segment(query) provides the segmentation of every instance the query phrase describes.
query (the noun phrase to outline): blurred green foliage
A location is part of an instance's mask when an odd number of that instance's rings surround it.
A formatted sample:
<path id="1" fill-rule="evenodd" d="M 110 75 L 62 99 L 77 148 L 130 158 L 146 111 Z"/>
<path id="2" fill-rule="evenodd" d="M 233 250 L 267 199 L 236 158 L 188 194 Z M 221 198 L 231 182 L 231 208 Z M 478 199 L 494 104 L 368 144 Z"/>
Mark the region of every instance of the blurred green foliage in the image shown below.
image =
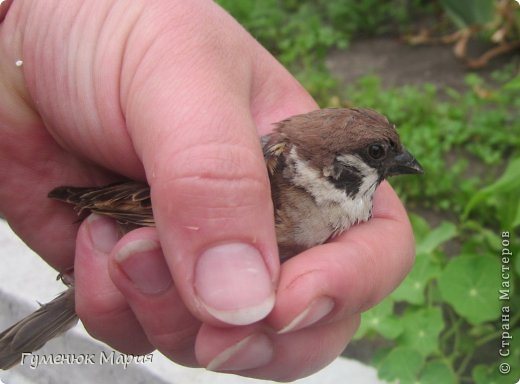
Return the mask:
<path id="1" fill-rule="evenodd" d="M 440 2 L 446 11 L 450 18 L 452 18 L 459 28 L 463 28 L 470 25 L 483 24 L 491 22 L 494 16 L 494 2 L 491 0 L 440 0 Z"/>
<path id="2" fill-rule="evenodd" d="M 356 0 L 331 1 L 327 0 L 265 0 L 261 1 L 249 0 L 216 0 L 236 19 L 265 47 L 280 60 L 313 95 L 323 105 L 337 85 L 336 81 L 325 68 L 324 59 L 330 48 L 345 48 L 355 35 L 372 35 L 392 31 L 396 33 L 404 32 L 409 30 L 415 17 L 427 13 L 432 7 L 419 0 L 394 0 L 386 2 L 375 0 L 360 1 Z"/>
<path id="3" fill-rule="evenodd" d="M 466 77 L 468 90 L 462 93 L 450 88 L 440 90 L 431 84 L 424 84 L 420 86 L 406 86 L 382 90 L 380 78 L 372 76 L 364 77 L 355 84 L 347 88 L 348 102 L 353 105 L 361 105 L 383 111 L 397 126 L 406 146 L 412 149 L 414 154 L 428 171 L 427 177 L 398 179 L 391 182 L 408 202 L 433 210 L 460 214 L 468 201 L 478 189 L 494 180 L 498 175 L 500 168 L 504 166 L 504 157 L 509 157 L 515 152 L 520 155 L 520 87 L 520 77 L 515 77 L 505 82 L 497 88 L 488 87 L 479 76 L 471 74 Z M 474 207 L 477 212 L 486 216 L 486 221 L 493 222 L 492 213 L 487 206 Z"/>
<path id="4" fill-rule="evenodd" d="M 327 1 L 266 0 L 262 2 L 250 0 L 218 0 L 221 4 L 292 71 L 322 106 L 361 106 L 373 108 L 385 114 L 397 125 L 403 142 L 419 160 L 425 169 L 423 177 L 398 178 L 390 181 L 412 212 L 411 220 L 416 238 L 417 259 L 412 271 L 396 291 L 377 306 L 366 312 L 356 338 L 383 339 L 393 347 L 379 349 L 372 358 L 381 378 L 402 383 L 511 383 L 520 376 L 520 297 L 517 291 L 520 275 L 519 239 L 520 233 L 520 79 L 514 67 L 506 68 L 494 74 L 492 84 L 473 74 L 466 75 L 464 91 L 447 88 L 440 89 L 431 84 L 385 88 L 378 76 L 365 76 L 341 91 L 336 81 L 323 64 L 331 48 L 345 49 L 355 36 L 388 33 L 404 33 L 411 29 L 417 17 L 430 14 L 433 19 L 442 7 L 436 2 L 414 0 L 366 1 L 343 0 Z M 513 369 L 509 375 L 501 375 L 498 370 L 498 347 L 501 335 L 501 306 L 511 307 L 508 325 L 515 344 L 508 361 Z M 500 256 L 504 230 L 510 234 L 509 247 L 515 255 L 507 266 L 510 270 L 508 302 L 499 300 L 499 291 L 502 287 Z M 487 8 L 462 15 L 480 20 L 490 12 Z M 443 0 L 441 6 L 453 5 L 452 12 L 460 15 L 458 2 Z"/>
<path id="5" fill-rule="evenodd" d="M 507 360 L 513 369 L 507 376 L 498 372 L 498 345 L 501 334 L 502 305 L 511 308 L 508 325 L 511 334 L 520 323 L 520 296 L 516 289 L 520 280 L 520 258 L 516 255 L 506 266 L 510 276 L 508 280 L 510 299 L 506 302 L 499 300 L 499 291 L 502 287 L 501 270 L 502 230 L 510 233 L 510 250 L 518 256 L 520 232 L 520 78 L 505 70 L 495 75 L 496 84 L 491 86 L 474 74 L 466 77 L 467 91 L 461 92 L 450 89 L 438 89 L 430 84 L 383 89 L 379 77 L 364 77 L 346 91 L 350 97 L 346 104 L 368 106 L 384 112 L 398 126 L 403 141 L 420 160 L 427 173 L 421 178 L 399 178 L 390 181 L 408 205 L 442 222 L 434 228 L 420 215 L 412 214 L 411 219 L 416 239 L 417 258 L 411 273 L 389 298 L 364 314 L 362 324 L 356 338 L 367 337 L 384 338 L 396 347 L 378 351 L 374 363 L 381 378 L 390 381 L 398 379 L 401 383 L 458 383 L 462 382 L 487 383 L 510 383 L 513 377 L 520 377 L 520 332 L 515 330 L 514 355 Z M 486 355 L 485 363 L 477 363 L 481 354 Z"/>
<path id="6" fill-rule="evenodd" d="M 379 350 L 373 362 L 382 378 L 389 381 L 398 380 L 402 383 L 511 383 L 512 378 L 520 376 L 520 330 L 514 331 L 513 356 L 507 359 L 513 370 L 507 375 L 500 374 L 498 348 L 501 335 L 502 305 L 511 309 L 507 325 L 511 332 L 520 325 L 520 296 L 517 291 L 520 280 L 519 242 L 520 230 L 520 78 L 507 71 L 495 74 L 496 84 L 491 86 L 474 74 L 466 77 L 467 91 L 461 92 L 450 89 L 438 89 L 430 84 L 383 89 L 379 77 L 364 77 L 346 91 L 350 97 L 346 104 L 368 106 L 383 112 L 398 126 L 403 141 L 422 163 L 426 174 L 421 178 L 397 178 L 391 182 L 407 205 L 441 222 L 435 228 L 417 213 L 411 215 L 416 241 L 416 262 L 410 274 L 391 296 L 364 314 L 362 324 L 355 338 L 384 338 L 396 347 Z M 508 264 L 509 301 L 499 300 L 499 291 L 502 287 L 501 272 L 502 231 L 510 232 L 510 249 L 515 255 Z M 487 356 L 483 364 L 480 355 Z"/>
<path id="7" fill-rule="evenodd" d="M 380 337 L 392 342 L 395 347 L 379 350 L 373 362 L 382 378 L 389 381 L 398 380 L 402 383 L 458 383 L 462 382 L 487 383 L 512 383 L 513 378 L 520 377 L 520 352 L 518 341 L 512 341 L 511 356 L 505 361 L 510 363 L 512 370 L 508 375 L 499 374 L 498 365 L 500 339 L 504 330 L 518 340 L 520 336 L 518 325 L 520 321 L 520 298 L 516 290 L 520 276 L 520 271 L 516 270 L 511 257 L 507 265 L 508 280 L 501 277 L 501 263 L 502 239 L 500 231 L 491 232 L 479 224 L 475 227 L 464 222 L 457 227 L 446 220 L 433 229 L 421 216 L 411 214 L 417 242 L 417 259 L 411 273 L 392 295 L 372 309 L 363 314 L 363 320 L 355 338 Z M 442 247 L 448 242 L 458 242 L 462 250 L 450 256 Z M 519 223 L 509 226 L 509 240 L 518 235 Z M 509 299 L 503 301 L 498 298 L 506 280 Z M 490 186 L 501 185 L 512 180 L 504 174 L 503 178 Z M 517 239 L 515 249 L 510 245 L 512 253 L 518 252 Z M 520 178 L 520 167 L 513 170 Z M 507 322 L 503 321 L 502 314 L 507 314 Z M 482 364 L 481 353 L 487 357 Z M 518 163 L 520 158 L 511 163 Z"/>
<path id="8" fill-rule="evenodd" d="M 331 1 L 325 0 L 306 1 L 292 0 L 218 0 L 217 2 L 221 5 L 233 16 L 257 39 L 286 65 L 293 65 L 296 60 L 322 59 L 330 47 L 343 46 L 355 35 L 371 35 L 389 32 L 403 32 L 409 29 L 414 18 L 420 14 L 425 14 L 431 10 L 433 6 L 419 0 L 395 0 L 384 2 L 373 0 L 358 1 L 354 0 Z"/>

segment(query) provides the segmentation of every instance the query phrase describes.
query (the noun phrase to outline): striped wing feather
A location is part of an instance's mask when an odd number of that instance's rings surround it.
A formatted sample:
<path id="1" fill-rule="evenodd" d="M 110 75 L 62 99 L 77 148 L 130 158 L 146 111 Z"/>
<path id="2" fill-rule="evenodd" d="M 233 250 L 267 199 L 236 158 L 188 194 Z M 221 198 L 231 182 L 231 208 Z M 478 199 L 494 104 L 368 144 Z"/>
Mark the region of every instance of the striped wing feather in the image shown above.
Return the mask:
<path id="1" fill-rule="evenodd" d="M 85 210 L 114 218 L 117 222 L 123 225 L 146 226 L 155 226 L 152 209 L 149 186 L 145 183 L 133 181 L 124 181 L 98 187 L 77 187 L 63 186 L 55 188 L 49 193 L 47 197 L 74 205 L 76 211 L 81 215 Z M 285 143 L 276 142 L 279 138 L 271 134 L 260 138 L 268 171 L 271 176 L 277 172 L 281 156 L 286 148 Z"/>
<path id="2" fill-rule="evenodd" d="M 150 189 L 147 184 L 133 181 L 125 181 L 99 187 L 58 187 L 52 190 L 47 197 L 69 203 L 75 206 L 76 211 L 80 214 L 86 210 L 114 218 L 119 223 L 124 225 L 151 226 L 155 225 L 151 204 L 150 193 Z"/>

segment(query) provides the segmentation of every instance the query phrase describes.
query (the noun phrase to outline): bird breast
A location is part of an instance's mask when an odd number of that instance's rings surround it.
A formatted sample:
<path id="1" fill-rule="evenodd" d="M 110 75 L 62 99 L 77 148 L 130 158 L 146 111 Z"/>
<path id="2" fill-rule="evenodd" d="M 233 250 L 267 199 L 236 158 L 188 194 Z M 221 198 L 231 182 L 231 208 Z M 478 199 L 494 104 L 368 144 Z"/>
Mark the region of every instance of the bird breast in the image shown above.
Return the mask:
<path id="1" fill-rule="evenodd" d="M 332 236 L 336 235 L 347 229 L 354 224 L 368 220 L 371 215 L 373 193 L 377 185 L 377 174 L 371 172 L 363 167 L 363 180 L 362 187 L 357 194 L 351 196 L 343 189 L 337 188 L 324 174 L 299 157 L 295 148 L 292 148 L 286 159 L 286 167 L 284 171 L 284 176 L 290 183 L 296 187 L 291 193 L 287 194 L 288 198 L 282 206 L 284 212 L 279 213 L 284 227 L 293 236 L 292 241 L 301 246 L 307 248 L 323 243 Z"/>

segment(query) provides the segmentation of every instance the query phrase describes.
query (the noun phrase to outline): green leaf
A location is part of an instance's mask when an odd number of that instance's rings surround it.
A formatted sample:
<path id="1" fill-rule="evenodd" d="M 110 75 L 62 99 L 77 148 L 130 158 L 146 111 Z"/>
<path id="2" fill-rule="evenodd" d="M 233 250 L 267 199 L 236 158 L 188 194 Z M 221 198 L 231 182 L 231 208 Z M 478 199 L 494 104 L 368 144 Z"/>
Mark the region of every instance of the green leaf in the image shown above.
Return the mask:
<path id="1" fill-rule="evenodd" d="M 504 90 L 513 91 L 520 91 L 520 77 L 516 76 L 505 84 L 504 84 L 503 88 Z"/>
<path id="2" fill-rule="evenodd" d="M 444 299 L 453 306 L 454 310 L 460 315 L 465 318 L 472 324 L 479 324 L 487 321 L 496 319 L 500 313 L 500 304 L 498 298 L 498 291 L 501 287 L 500 280 L 500 264 L 498 259 L 489 256 L 471 255 L 462 255 L 451 260 L 448 264 L 438 280 L 439 288 Z"/>
<path id="3" fill-rule="evenodd" d="M 502 257 L 508 258 L 508 263 L 507 267 L 510 267 L 520 277 L 520 258 L 518 255 L 520 251 L 518 235 L 514 232 L 510 231 L 504 231 L 500 233 L 499 244 L 500 248 L 497 252 L 498 255 L 502 255 Z"/>
<path id="4" fill-rule="evenodd" d="M 496 371 L 496 367 L 484 365 L 480 364 L 475 366 L 472 371 L 472 377 L 475 384 L 498 384 L 500 377 Z"/>
<path id="5" fill-rule="evenodd" d="M 459 339 L 458 346 L 456 353 L 460 356 L 463 356 L 472 353 L 477 348 L 476 344 L 475 339 L 465 332 L 463 332 L 459 335 Z"/>
<path id="6" fill-rule="evenodd" d="M 472 377 L 475 384 L 513 384 L 517 383 L 520 377 L 518 367 L 517 361 L 510 360 L 508 361 L 499 361 L 494 364 L 488 365 L 484 365 L 480 364 L 475 366 L 472 371 Z M 508 374 L 504 374 L 500 373 L 499 368 L 499 364 L 504 363 L 510 364 L 511 370 Z"/>
<path id="7" fill-rule="evenodd" d="M 494 6 L 492 0 L 441 0 L 441 3 L 447 13 L 460 28 L 477 25 L 481 25 L 490 22 L 494 15 Z"/>
<path id="8" fill-rule="evenodd" d="M 484 324 L 473 326 L 469 331 L 468 335 L 475 338 L 479 338 L 484 336 L 495 332 L 496 330 L 495 324 L 491 323 L 484 323 Z"/>
<path id="9" fill-rule="evenodd" d="M 511 332 L 511 353 L 508 358 L 513 362 L 518 362 L 520 361 L 520 327 Z M 514 367 L 513 366 L 511 372 L 515 375 L 520 379 L 520 364 L 515 364 L 513 363 Z M 518 327 L 518 324 L 515 326 Z M 515 307 L 518 308 L 518 306 Z"/>
<path id="10" fill-rule="evenodd" d="M 514 229 L 520 206 L 520 202 L 518 198 L 518 191 L 513 191 L 515 192 L 504 193 L 496 197 L 497 202 L 495 203 L 496 209 L 496 216 L 499 218 L 502 228 L 507 228 Z"/>
<path id="11" fill-rule="evenodd" d="M 499 195 L 510 193 L 514 193 L 520 190 L 520 156 L 510 161 L 506 169 L 500 178 L 492 184 L 487 187 L 482 189 L 475 194 L 466 205 L 462 218 L 466 218 L 471 211 L 478 203 L 491 197 L 495 197 Z"/>
<path id="12" fill-rule="evenodd" d="M 381 362 L 379 366 L 378 373 L 380 378 L 389 381 L 399 380 L 400 384 L 409 383 L 415 383 L 419 373 L 425 363 L 425 359 L 418 351 L 411 348 L 403 347 L 397 347 L 388 354 Z"/>
<path id="13" fill-rule="evenodd" d="M 516 217 L 514 219 L 512 223 L 512 228 L 516 228 L 516 227 L 520 226 L 520 201 L 518 201 L 518 207 L 516 209 Z"/>
<path id="14" fill-rule="evenodd" d="M 424 290 L 429 281 L 439 276 L 441 272 L 440 266 L 432 262 L 430 255 L 424 254 L 418 254 L 412 270 L 401 284 L 390 296 L 396 301 L 405 301 L 410 303 L 419 305 L 425 303 L 425 297 Z"/>
<path id="15" fill-rule="evenodd" d="M 517 275 L 520 276 L 520 258 L 517 252 L 515 259 L 514 267 Z"/>
<path id="16" fill-rule="evenodd" d="M 397 340 L 399 345 L 412 348 L 418 351 L 423 355 L 426 356 L 439 350 L 439 336 L 445 325 L 442 314 L 441 309 L 437 307 L 433 308 L 426 308 L 407 313 L 402 316 L 402 321 L 404 330 Z"/>
<path id="17" fill-rule="evenodd" d="M 424 238 L 430 231 L 430 227 L 428 223 L 424 218 L 419 215 L 411 213 L 409 215 L 410 221 L 412 225 L 414 234 L 416 239 L 418 242 Z"/>
<path id="18" fill-rule="evenodd" d="M 371 361 L 371 365 L 377 368 L 381 365 L 382 361 L 391 353 L 394 348 L 395 347 L 381 347 L 375 351 L 372 357 Z"/>
<path id="19" fill-rule="evenodd" d="M 442 362 L 428 362 L 425 366 L 420 376 L 419 380 L 417 384 L 453 384 L 457 383 L 456 375 L 452 368 L 448 365 Z"/>
<path id="20" fill-rule="evenodd" d="M 447 241 L 456 236 L 457 232 L 456 226 L 450 222 L 442 222 L 440 225 L 430 232 L 422 241 L 418 243 L 416 249 L 417 253 L 430 253 L 434 251 L 437 247 Z"/>
<path id="21" fill-rule="evenodd" d="M 464 248 L 468 249 L 467 245 L 470 245 L 474 240 L 477 247 L 480 248 L 486 243 L 489 249 L 495 252 L 499 252 L 501 249 L 501 239 L 499 231 L 495 229 L 492 230 L 488 228 L 484 227 L 482 223 L 477 221 L 472 220 L 468 220 L 465 224 L 465 229 L 468 229 L 477 232 L 477 234 L 473 235 L 471 239 L 466 240 L 464 244 Z M 477 249 L 473 249 L 473 251 L 477 251 Z"/>
<path id="22" fill-rule="evenodd" d="M 355 340 L 360 338 L 370 331 L 374 331 L 388 339 L 395 339 L 403 330 L 403 326 L 398 319 L 393 313 L 393 301 L 388 298 L 361 315 L 362 317 L 360 326 L 355 336 Z"/>

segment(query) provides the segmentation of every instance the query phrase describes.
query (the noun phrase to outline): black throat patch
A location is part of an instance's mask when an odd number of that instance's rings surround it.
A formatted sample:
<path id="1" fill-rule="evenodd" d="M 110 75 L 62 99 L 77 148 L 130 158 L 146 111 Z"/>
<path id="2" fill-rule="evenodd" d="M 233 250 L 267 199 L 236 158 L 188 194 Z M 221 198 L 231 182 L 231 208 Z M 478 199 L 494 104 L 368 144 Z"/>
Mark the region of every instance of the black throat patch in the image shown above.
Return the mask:
<path id="1" fill-rule="evenodd" d="M 358 194 L 363 181 L 363 176 L 361 172 L 354 166 L 341 163 L 335 163 L 334 166 L 334 175 L 327 178 L 337 188 L 341 190 L 345 191 L 348 197 L 354 198 Z"/>

